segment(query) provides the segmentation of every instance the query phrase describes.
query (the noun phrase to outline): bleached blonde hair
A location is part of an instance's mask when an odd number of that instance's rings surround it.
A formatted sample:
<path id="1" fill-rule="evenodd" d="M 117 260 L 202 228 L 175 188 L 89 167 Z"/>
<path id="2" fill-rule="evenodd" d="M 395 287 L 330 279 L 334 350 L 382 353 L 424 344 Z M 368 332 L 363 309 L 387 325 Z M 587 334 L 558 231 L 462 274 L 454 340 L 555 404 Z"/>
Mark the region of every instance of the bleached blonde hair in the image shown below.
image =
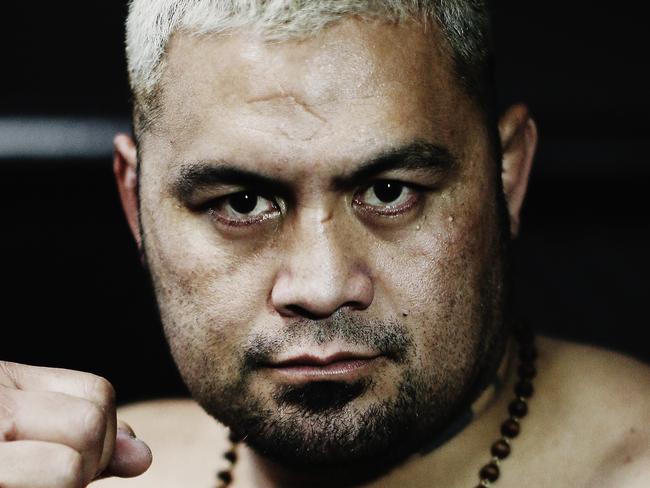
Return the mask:
<path id="1" fill-rule="evenodd" d="M 310 36 L 346 16 L 400 22 L 411 20 L 437 23 L 447 40 L 459 79 L 468 88 L 468 92 L 482 102 L 486 70 L 490 54 L 490 24 L 486 0 L 130 0 L 126 31 L 126 49 L 130 84 L 133 96 L 136 135 L 145 129 L 155 119 L 161 78 L 165 67 L 165 55 L 170 36 L 179 31 L 195 34 L 217 34 L 242 29 L 254 30 L 272 42 Z"/>

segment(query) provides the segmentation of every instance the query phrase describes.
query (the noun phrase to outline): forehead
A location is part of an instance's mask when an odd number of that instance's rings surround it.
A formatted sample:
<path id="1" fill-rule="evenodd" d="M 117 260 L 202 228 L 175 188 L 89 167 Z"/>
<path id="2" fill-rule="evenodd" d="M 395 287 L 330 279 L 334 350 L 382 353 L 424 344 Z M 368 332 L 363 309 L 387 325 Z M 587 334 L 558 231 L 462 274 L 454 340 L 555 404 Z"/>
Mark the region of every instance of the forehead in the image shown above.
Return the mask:
<path id="1" fill-rule="evenodd" d="M 294 158 L 304 161 L 317 161 L 326 155 L 327 160 L 363 158 L 376 151 L 415 140 L 424 140 L 449 146 L 455 145 L 454 137 L 474 114 L 473 107 L 454 77 L 442 39 L 436 27 L 409 23 L 398 25 L 348 19 L 306 39 L 271 43 L 250 32 L 203 36 L 178 33 L 173 36 L 168 49 L 161 100 L 162 114 L 152 139 L 172 165 L 179 161 L 211 159 L 285 161 Z"/>

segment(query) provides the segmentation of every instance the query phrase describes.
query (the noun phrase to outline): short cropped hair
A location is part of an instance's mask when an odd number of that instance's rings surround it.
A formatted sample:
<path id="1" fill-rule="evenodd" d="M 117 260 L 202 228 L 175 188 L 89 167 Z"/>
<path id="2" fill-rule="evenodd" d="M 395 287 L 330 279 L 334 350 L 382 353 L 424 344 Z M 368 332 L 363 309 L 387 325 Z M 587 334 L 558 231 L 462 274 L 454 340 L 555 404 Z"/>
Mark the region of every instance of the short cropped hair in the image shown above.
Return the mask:
<path id="1" fill-rule="evenodd" d="M 133 120 L 136 137 L 150 127 L 159 112 L 159 99 L 161 79 L 165 69 L 167 45 L 173 33 L 181 31 L 199 35 L 225 33 L 243 29 L 254 30 L 270 41 L 306 38 L 346 16 L 353 16 L 363 19 L 380 19 L 392 22 L 414 21 L 437 24 L 443 33 L 456 76 L 468 94 L 487 112 L 491 112 L 493 101 L 491 22 L 487 0 L 130 0 L 126 34 L 126 48 L 129 77 L 133 98 Z"/>

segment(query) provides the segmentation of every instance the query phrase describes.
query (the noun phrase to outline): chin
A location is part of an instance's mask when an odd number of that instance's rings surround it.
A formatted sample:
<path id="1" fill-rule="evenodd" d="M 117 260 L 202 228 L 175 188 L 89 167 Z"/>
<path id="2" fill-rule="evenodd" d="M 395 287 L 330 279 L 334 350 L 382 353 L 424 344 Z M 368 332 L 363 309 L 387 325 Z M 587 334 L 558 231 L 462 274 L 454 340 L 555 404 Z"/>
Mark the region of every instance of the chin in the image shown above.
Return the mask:
<path id="1" fill-rule="evenodd" d="M 300 385 L 288 385 L 274 389 L 273 394 L 263 399 L 251 394 L 238 396 L 239 400 L 225 403 L 223 395 L 217 404 L 204 404 L 206 410 L 231 429 L 234 434 L 260 455 L 277 464 L 304 473 L 323 473 L 330 481 L 332 467 L 346 479 L 337 480 L 336 485 L 354 484 L 380 475 L 423 447 L 439 434 L 450 418 L 466 408 L 466 398 L 458 397 L 458 383 L 450 378 L 448 383 L 431 390 L 431 379 L 408 370 L 392 396 L 378 397 L 372 377 L 353 382 L 318 381 Z"/>

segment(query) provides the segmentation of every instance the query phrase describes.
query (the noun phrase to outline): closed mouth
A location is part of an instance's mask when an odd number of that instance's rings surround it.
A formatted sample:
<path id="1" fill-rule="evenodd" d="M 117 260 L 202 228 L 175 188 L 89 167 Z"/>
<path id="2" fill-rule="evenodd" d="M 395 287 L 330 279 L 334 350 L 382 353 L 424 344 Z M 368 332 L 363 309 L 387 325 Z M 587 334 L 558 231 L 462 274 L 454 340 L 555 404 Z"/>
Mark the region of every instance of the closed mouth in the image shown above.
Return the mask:
<path id="1" fill-rule="evenodd" d="M 311 355 L 301 355 L 293 357 L 274 363 L 268 365 L 269 368 L 283 375 L 295 378 L 312 379 L 334 379 L 338 377 L 342 379 L 348 376 L 353 375 L 368 366 L 374 363 L 380 356 L 379 354 L 369 355 L 347 352 L 341 352 L 325 357 L 319 357 Z"/>

